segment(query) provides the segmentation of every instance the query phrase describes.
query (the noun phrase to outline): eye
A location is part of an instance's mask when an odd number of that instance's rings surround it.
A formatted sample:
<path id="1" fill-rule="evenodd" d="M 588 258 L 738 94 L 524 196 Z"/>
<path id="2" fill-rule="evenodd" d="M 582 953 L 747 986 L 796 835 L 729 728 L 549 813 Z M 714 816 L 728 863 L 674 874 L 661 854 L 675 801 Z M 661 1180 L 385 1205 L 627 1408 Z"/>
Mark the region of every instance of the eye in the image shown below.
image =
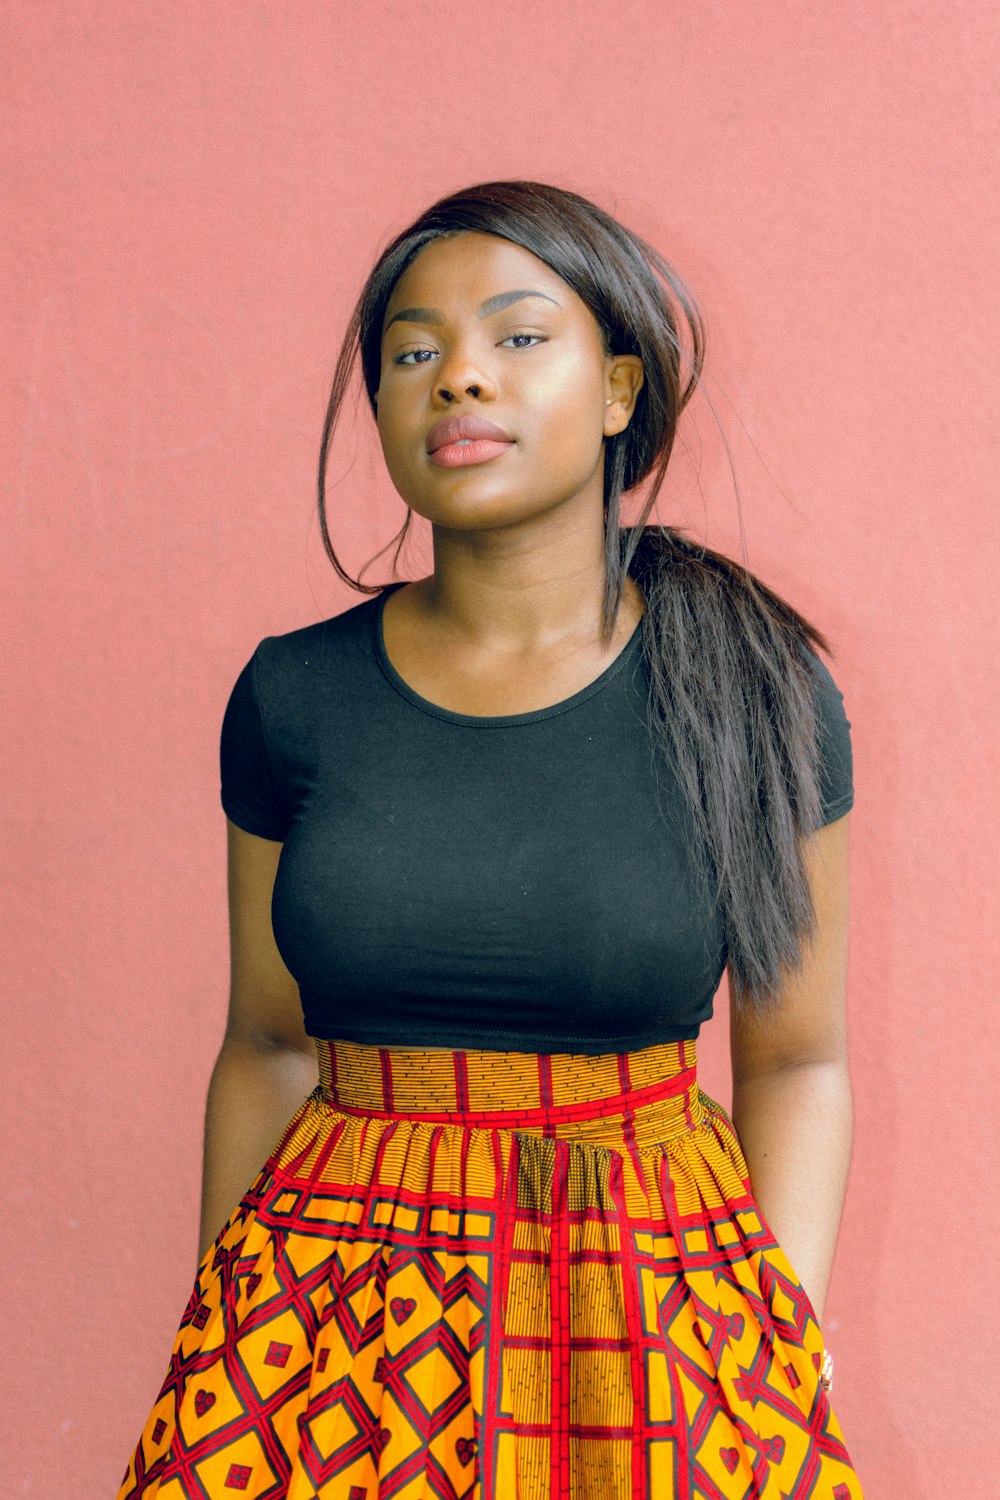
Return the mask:
<path id="1" fill-rule="evenodd" d="M 393 357 L 393 364 L 401 365 L 408 361 L 411 355 L 416 356 L 424 354 L 433 355 L 435 351 L 427 348 L 417 348 L 404 351 Z M 546 342 L 546 336 L 527 331 L 517 331 L 506 337 L 501 343 L 505 344 L 513 340 L 527 339 Z M 414 364 L 425 364 L 426 360 L 415 359 Z M 531 345 L 522 344 L 517 346 L 521 348 L 531 347 Z"/>
<path id="2" fill-rule="evenodd" d="M 433 354 L 434 351 L 426 349 L 418 349 L 406 351 L 394 357 L 393 363 L 399 365 L 408 360 L 410 355 Z M 426 363 L 421 360 L 416 363 Z"/>
<path id="3" fill-rule="evenodd" d="M 545 337 L 531 332 L 524 331 L 522 332 L 516 332 L 510 335 L 502 342 L 507 342 L 511 339 L 532 339 L 545 341 Z M 520 347 L 527 347 L 523 345 Z"/>

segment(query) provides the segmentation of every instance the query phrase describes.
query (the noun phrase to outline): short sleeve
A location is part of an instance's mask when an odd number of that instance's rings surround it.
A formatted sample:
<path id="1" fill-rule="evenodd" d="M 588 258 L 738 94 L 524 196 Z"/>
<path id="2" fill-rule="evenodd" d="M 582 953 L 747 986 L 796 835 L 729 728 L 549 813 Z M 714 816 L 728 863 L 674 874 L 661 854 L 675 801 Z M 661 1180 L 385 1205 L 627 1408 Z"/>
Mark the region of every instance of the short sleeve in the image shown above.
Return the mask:
<path id="1" fill-rule="evenodd" d="M 843 695 L 825 663 L 815 652 L 807 651 L 816 684 L 816 701 L 820 743 L 820 787 L 822 806 L 822 826 L 838 819 L 852 808 L 854 800 L 853 763 L 850 722 L 846 714 Z"/>
<path id="2" fill-rule="evenodd" d="M 283 841 L 288 831 L 288 819 L 270 757 L 258 683 L 259 645 L 236 680 L 224 712 L 220 742 L 221 802 L 227 818 L 249 833 L 276 841 Z"/>

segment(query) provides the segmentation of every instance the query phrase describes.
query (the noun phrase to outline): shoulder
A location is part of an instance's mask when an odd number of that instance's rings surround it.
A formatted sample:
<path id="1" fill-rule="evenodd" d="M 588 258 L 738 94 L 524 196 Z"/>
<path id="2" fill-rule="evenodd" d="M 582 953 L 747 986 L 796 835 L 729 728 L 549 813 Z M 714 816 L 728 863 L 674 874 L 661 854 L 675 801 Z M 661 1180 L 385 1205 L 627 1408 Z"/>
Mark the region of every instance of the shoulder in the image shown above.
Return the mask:
<path id="1" fill-rule="evenodd" d="M 355 665 L 364 658 L 371 636 L 375 609 L 380 596 L 372 595 L 332 617 L 261 638 L 255 649 L 250 662 L 257 690 L 263 701 L 285 691 L 298 694 L 310 684 L 336 676 L 338 666 Z"/>
<path id="2" fill-rule="evenodd" d="M 847 714 L 844 695 L 831 669 L 818 653 L 810 647 L 802 645 L 812 674 L 816 712 L 816 738 L 819 761 L 820 786 L 824 821 L 829 822 L 849 811 L 854 804 L 854 769 L 850 718 Z"/>
<path id="3" fill-rule="evenodd" d="M 220 742 L 220 764 L 223 807 L 231 821 L 247 832 L 280 842 L 287 834 L 298 776 L 315 763 L 318 745 L 329 738 L 329 728 L 343 717 L 336 709 L 368 689 L 374 657 L 366 645 L 375 595 L 336 616 L 261 639 L 237 677 L 224 712 Z"/>
<path id="4" fill-rule="evenodd" d="M 821 737 L 845 742 L 849 750 L 851 722 L 847 713 L 845 696 L 834 673 L 824 659 L 810 646 L 803 644 L 802 649 L 811 673 L 818 724 Z"/>
<path id="5" fill-rule="evenodd" d="M 802 643 L 801 650 L 811 670 L 816 688 L 819 693 L 836 698 L 843 702 L 844 696 L 830 668 L 816 650 L 806 643 Z"/>
<path id="6" fill-rule="evenodd" d="M 324 652 L 342 650 L 363 641 L 371 628 L 375 607 L 380 596 L 372 595 L 331 617 L 261 638 L 255 652 L 261 664 L 278 666 L 298 662 L 306 662 Z"/>

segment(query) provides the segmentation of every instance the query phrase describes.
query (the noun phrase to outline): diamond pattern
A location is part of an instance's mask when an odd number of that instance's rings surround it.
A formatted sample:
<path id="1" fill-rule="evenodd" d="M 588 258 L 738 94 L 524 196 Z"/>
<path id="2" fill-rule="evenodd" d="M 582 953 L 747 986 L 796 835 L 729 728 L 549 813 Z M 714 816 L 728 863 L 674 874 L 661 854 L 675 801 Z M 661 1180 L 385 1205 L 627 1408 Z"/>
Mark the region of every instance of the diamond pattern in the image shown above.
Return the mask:
<path id="1" fill-rule="evenodd" d="M 426 1051 L 317 1040 L 321 1082 L 302 1104 L 199 1266 L 161 1388 L 128 1466 L 117 1499 L 201 1500 L 232 1493 L 263 1500 L 467 1500 L 751 1500 L 857 1500 L 862 1491 L 819 1376 L 824 1344 L 811 1303 L 753 1199 L 739 1142 L 728 1116 L 697 1085 L 694 1042 L 663 1044 L 629 1054 L 588 1055 Z"/>

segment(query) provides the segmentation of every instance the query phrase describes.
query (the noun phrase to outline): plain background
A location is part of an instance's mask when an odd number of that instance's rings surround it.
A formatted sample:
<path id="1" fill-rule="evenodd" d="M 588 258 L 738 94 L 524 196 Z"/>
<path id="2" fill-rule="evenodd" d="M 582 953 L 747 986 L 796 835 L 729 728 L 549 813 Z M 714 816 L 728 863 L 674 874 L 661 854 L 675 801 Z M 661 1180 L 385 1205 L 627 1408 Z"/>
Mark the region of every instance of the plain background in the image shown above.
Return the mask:
<path id="1" fill-rule="evenodd" d="M 585 193 L 656 244 L 689 281 L 709 323 L 706 386 L 689 410 L 658 514 L 749 565 L 829 633 L 854 739 L 850 1017 L 857 1114 L 852 1176 L 824 1325 L 837 1364 L 834 1404 L 869 1500 L 987 1500 L 997 1486 L 996 1099 L 998 932 L 998 566 L 995 29 L 983 0 L 877 4 L 614 4 L 299 3 L 7 3 L 5 179 L 14 201 L 3 228 L 5 549 L 12 558 L 3 602 L 5 1034 L 5 1495 L 111 1497 L 158 1389 L 195 1270 L 203 1104 L 227 1003 L 224 819 L 218 800 L 217 739 L 228 689 L 258 640 L 357 604 L 321 554 L 314 495 L 319 436 L 336 350 L 366 274 L 384 243 L 436 196 L 490 177 L 536 177 Z M 356 572 L 403 522 L 366 409 L 349 410 L 330 459 L 330 516 L 340 554 Z M 725 989 L 700 1045 L 705 1086 L 727 1100 Z M 416 547 L 402 576 L 428 571 L 426 546 Z"/>

